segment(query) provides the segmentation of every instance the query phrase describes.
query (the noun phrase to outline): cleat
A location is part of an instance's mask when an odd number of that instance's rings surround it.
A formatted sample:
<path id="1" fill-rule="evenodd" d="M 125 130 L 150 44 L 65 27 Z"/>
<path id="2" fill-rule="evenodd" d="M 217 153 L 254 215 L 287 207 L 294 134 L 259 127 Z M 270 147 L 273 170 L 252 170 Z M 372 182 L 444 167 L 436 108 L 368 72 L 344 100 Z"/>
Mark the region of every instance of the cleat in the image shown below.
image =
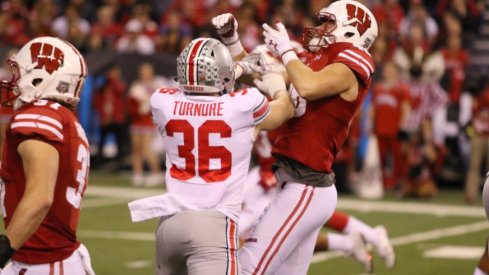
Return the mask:
<path id="1" fill-rule="evenodd" d="M 392 245 L 389 240 L 387 231 L 385 227 L 381 225 L 374 227 L 375 232 L 376 232 L 378 237 L 378 241 L 376 245 L 374 245 L 374 249 L 378 255 L 382 258 L 385 263 L 386 266 L 390 269 L 394 267 L 395 263 L 395 253 Z"/>
<path id="2" fill-rule="evenodd" d="M 352 240 L 353 244 L 352 251 L 349 252 L 351 253 L 346 254 L 362 265 L 367 273 L 372 273 L 373 271 L 373 265 L 372 258 L 368 251 L 365 240 L 364 239 L 362 235 L 358 232 L 353 232 L 348 235 L 348 237 Z"/>

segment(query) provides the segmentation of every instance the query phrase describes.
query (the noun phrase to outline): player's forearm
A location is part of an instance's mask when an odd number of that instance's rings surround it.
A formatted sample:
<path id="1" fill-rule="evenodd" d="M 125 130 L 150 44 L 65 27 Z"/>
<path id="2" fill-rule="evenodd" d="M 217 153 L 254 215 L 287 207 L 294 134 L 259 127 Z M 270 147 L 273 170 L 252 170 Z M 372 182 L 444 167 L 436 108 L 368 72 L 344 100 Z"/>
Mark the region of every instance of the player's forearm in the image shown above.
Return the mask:
<path id="1" fill-rule="evenodd" d="M 270 102 L 271 114 L 272 117 L 270 121 L 263 130 L 271 130 L 276 128 L 283 124 L 284 122 L 292 117 L 294 113 L 294 107 L 290 97 L 286 91 L 277 92 L 274 96 L 274 101 Z"/>
<path id="2" fill-rule="evenodd" d="M 286 67 L 289 80 L 294 86 L 297 91 L 301 97 L 307 100 L 314 100 L 319 99 L 318 95 L 320 86 L 323 90 L 328 88 L 324 86 L 318 84 L 318 77 L 317 72 L 312 71 L 311 69 L 304 64 L 298 60 L 293 60 L 288 63 Z"/>
<path id="3" fill-rule="evenodd" d="M 8 227 L 6 229 L 5 233 L 10 240 L 12 248 L 19 249 L 32 235 L 38 228 L 49 211 L 53 201 L 53 198 L 48 196 L 38 196 L 25 194 L 14 213 Z"/>

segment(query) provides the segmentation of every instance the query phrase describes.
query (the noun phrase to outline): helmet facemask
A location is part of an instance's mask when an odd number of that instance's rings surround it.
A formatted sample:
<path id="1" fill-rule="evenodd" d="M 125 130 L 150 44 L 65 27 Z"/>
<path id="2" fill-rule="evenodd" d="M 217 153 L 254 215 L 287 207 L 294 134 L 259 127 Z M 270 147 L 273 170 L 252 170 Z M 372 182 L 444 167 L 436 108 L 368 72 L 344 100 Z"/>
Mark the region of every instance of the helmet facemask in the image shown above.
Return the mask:
<path id="1" fill-rule="evenodd" d="M 332 44 L 336 42 L 336 38 L 332 33 L 337 27 L 336 17 L 332 14 L 323 12 L 318 12 L 316 17 L 319 25 L 315 27 L 305 27 L 303 33 L 303 46 L 312 52 L 316 52 L 321 48 L 325 48 Z"/>
<path id="2" fill-rule="evenodd" d="M 20 94 L 18 90 L 18 82 L 20 78 L 20 69 L 18 63 L 12 59 L 8 59 L 6 63 L 10 66 L 11 72 L 11 77 L 10 81 L 6 80 L 0 80 L 0 103 L 2 106 L 13 107 L 13 102 Z"/>
<path id="3" fill-rule="evenodd" d="M 322 25 L 315 28 L 305 28 L 303 38 L 305 47 L 312 51 L 316 51 L 322 47 L 326 47 L 334 43 L 350 43 L 359 48 L 369 49 L 377 36 L 378 32 L 378 26 L 374 16 L 367 7 L 357 1 L 344 0 L 331 3 L 329 6 L 320 10 L 317 16 L 318 23 Z"/>

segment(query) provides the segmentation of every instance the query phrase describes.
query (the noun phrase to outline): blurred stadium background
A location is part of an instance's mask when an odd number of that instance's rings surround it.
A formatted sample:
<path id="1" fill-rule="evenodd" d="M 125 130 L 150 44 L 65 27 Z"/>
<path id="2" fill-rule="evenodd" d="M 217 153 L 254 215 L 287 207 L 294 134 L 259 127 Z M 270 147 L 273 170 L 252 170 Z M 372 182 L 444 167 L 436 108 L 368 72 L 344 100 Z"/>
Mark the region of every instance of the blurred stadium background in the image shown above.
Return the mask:
<path id="1" fill-rule="evenodd" d="M 362 168 L 367 148 L 369 125 L 368 114 L 375 101 L 367 100 L 335 165 L 340 193 L 339 208 L 373 225 L 384 224 L 388 229 L 396 248 L 398 263 L 394 270 L 385 270 L 382 263 L 375 258 L 375 274 L 471 274 L 482 252 L 489 226 L 481 207 L 480 186 L 489 165 L 483 154 L 489 151 L 489 131 L 475 127 L 473 121 L 489 126 L 489 69 L 489 0 L 365 0 L 379 22 L 379 37 L 371 50 L 378 69 L 373 85 L 383 82 L 382 69 L 386 61 L 394 61 L 399 71 L 399 80 L 407 83 L 410 92 L 417 101 L 411 101 L 413 110 L 422 105 L 435 110 L 423 111 L 433 133 L 422 142 L 435 148 L 434 157 L 412 145 L 400 164 L 415 176 L 425 169 L 429 175 L 422 180 L 431 184 L 431 188 L 421 188 L 421 183 L 407 188 L 401 178 L 395 178 L 383 197 L 372 200 L 359 199 L 354 193 L 362 183 Z M 34 37 L 44 35 L 60 36 L 79 48 L 87 60 L 89 72 L 78 114 L 91 142 L 92 160 L 90 182 L 83 205 L 79 237 L 89 247 L 96 274 L 152 274 L 154 221 L 136 224 L 130 222 L 127 204 L 130 200 L 163 191 L 164 187 L 135 187 L 131 166 L 131 125 L 135 119 L 131 114 L 130 92 L 137 81 L 145 83 L 140 71 L 141 64 L 151 64 L 155 72 L 146 83 L 174 86 L 176 72 L 175 57 L 192 38 L 206 36 L 217 37 L 210 23 L 212 16 L 231 11 L 238 19 L 240 37 L 246 49 L 251 50 L 262 43 L 261 23 L 282 19 L 294 39 L 300 41 L 303 26 L 314 25 L 315 13 L 332 1 L 324 0 L 93 0 L 13 0 L 0 2 L 0 65 L 24 43 Z M 316 255 L 309 274 L 358 274 L 363 272 L 358 264 L 338 254 L 324 253 Z M 164 171 L 163 150 L 156 136 L 149 145 L 158 155 L 160 166 Z M 471 144 L 475 142 L 482 159 L 472 161 Z M 436 91 L 444 94 L 439 101 L 422 104 Z M 0 126 L 11 114 L 3 107 L 0 111 Z M 9 67 L 0 68 L 0 78 L 8 78 Z M 393 165 L 390 157 L 385 171 L 392 175 Z M 421 154 L 418 162 L 406 156 L 417 152 Z M 102 131 L 111 132 L 100 145 Z M 422 125 L 415 125 L 416 131 L 421 131 Z"/>

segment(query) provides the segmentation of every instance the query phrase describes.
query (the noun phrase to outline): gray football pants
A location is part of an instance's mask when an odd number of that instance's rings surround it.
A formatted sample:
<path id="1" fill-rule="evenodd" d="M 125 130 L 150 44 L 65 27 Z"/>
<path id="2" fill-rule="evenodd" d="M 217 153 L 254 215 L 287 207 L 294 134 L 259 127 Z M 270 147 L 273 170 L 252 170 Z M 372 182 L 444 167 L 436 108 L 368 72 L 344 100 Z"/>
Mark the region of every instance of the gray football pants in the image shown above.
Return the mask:
<path id="1" fill-rule="evenodd" d="M 236 275 L 240 274 L 237 256 L 237 250 L 238 246 L 237 237 L 237 225 L 235 222 L 216 210 L 206 210 L 204 211 L 184 211 L 171 216 L 161 218 L 156 234 L 156 247 L 155 274 L 160 275 Z"/>

